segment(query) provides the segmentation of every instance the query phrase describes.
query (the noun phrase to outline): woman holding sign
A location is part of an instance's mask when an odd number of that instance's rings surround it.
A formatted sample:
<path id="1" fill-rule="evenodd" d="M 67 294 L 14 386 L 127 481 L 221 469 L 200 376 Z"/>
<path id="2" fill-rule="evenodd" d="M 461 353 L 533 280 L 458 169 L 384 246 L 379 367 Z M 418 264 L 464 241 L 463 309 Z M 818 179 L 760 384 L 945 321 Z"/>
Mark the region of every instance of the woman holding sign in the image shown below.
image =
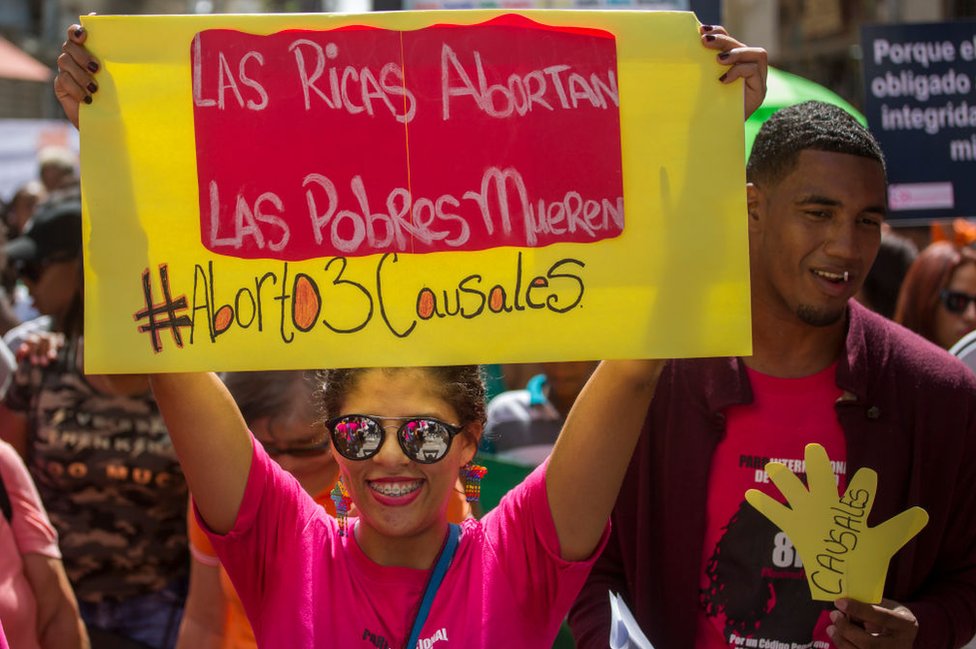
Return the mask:
<path id="1" fill-rule="evenodd" d="M 321 402 L 343 485 L 333 495 L 340 510 L 354 503 L 361 516 L 344 524 L 328 516 L 253 440 L 233 399 L 213 374 L 160 374 L 150 378 L 193 495 L 196 509 L 249 614 L 260 647 L 431 647 L 443 639 L 448 647 L 548 647 L 607 536 L 609 515 L 638 437 L 662 365 L 661 361 L 612 361 L 599 366 L 571 410 L 550 458 L 481 520 L 449 525 L 446 512 L 459 475 L 469 474 L 484 423 L 484 390 L 477 366 L 334 370 L 324 376 Z M 757 108 L 764 96 L 766 56 L 763 50 L 744 47 L 718 27 L 701 27 L 703 46 L 716 50 L 723 84 L 744 79 L 746 114 Z M 69 117 L 77 124 L 79 102 L 92 102 L 98 65 L 83 46 L 86 33 L 74 25 L 60 57 L 56 91 Z"/>

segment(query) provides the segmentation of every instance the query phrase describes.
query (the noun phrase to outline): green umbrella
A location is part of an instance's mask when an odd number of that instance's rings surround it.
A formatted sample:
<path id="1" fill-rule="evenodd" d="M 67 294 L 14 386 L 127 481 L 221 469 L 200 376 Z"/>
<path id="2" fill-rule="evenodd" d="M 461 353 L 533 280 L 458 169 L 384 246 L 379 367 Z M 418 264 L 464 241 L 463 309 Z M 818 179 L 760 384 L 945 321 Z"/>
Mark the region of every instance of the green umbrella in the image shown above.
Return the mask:
<path id="1" fill-rule="evenodd" d="M 866 118 L 850 104 L 837 94 L 825 87 L 807 79 L 769 66 L 767 80 L 767 92 L 763 103 L 745 122 L 746 157 L 748 158 L 755 137 L 762 124 L 775 112 L 781 108 L 811 100 L 817 100 L 840 106 L 856 117 L 862 125 L 867 126 Z"/>

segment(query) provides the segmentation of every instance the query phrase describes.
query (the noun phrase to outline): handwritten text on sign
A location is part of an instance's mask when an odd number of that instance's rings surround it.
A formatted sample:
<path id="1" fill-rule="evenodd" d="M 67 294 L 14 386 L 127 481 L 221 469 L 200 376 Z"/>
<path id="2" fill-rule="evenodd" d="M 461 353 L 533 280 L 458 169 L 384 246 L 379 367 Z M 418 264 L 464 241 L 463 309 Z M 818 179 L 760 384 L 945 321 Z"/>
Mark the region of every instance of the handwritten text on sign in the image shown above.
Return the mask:
<path id="1" fill-rule="evenodd" d="M 748 354 L 749 330 L 747 244 L 743 225 L 741 87 L 722 85 L 714 54 L 702 48 L 694 15 L 661 12 L 470 11 L 466 12 L 277 15 L 87 16 L 82 19 L 103 76 L 97 100 L 81 107 L 86 297 L 86 369 L 102 373 L 386 366 Z"/>
<path id="2" fill-rule="evenodd" d="M 399 255 L 386 253 L 373 262 L 336 257 L 324 261 L 320 271 L 309 273 L 290 269 L 288 261 L 247 279 L 242 285 L 227 284 L 225 272 L 212 261 L 206 265 L 196 264 L 191 268 L 160 266 L 157 292 L 152 272 L 147 267 L 142 274 L 144 305 L 132 315 L 140 332 L 148 334 L 154 353 L 163 351 L 163 333 L 169 331 L 177 348 L 185 346 L 183 327 L 189 327 L 188 344 L 203 340 L 215 343 L 220 336 L 235 329 L 276 336 L 284 343 L 291 344 L 297 335 L 313 333 L 355 334 L 370 325 L 397 338 L 407 338 L 425 321 L 445 319 L 468 320 L 520 312 L 546 311 L 557 315 L 569 312 L 581 305 L 585 290 L 583 261 L 569 257 L 556 260 L 540 275 L 525 270 L 521 251 L 513 254 L 512 264 L 493 273 L 471 272 L 460 278 L 451 278 L 452 286 L 431 286 L 402 271 Z"/>
<path id="3" fill-rule="evenodd" d="M 229 30 L 205 30 L 194 38 L 191 50 L 201 238 L 209 251 L 238 257 L 292 260 L 398 252 L 474 251 L 504 246 L 537 247 L 560 242 L 593 242 L 620 235 L 624 223 L 616 49 L 613 35 L 598 30 L 548 28 L 514 15 L 475 26 L 438 25 L 415 31 L 355 27 L 326 31 L 286 31 L 262 37 Z"/>

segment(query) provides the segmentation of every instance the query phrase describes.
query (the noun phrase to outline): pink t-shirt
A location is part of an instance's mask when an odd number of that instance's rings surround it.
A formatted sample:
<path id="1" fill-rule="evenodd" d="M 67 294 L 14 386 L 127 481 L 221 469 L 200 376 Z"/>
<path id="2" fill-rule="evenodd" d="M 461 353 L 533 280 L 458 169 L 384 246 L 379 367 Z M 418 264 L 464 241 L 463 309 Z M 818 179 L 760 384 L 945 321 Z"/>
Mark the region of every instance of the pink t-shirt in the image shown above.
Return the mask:
<path id="1" fill-rule="evenodd" d="M 260 647 L 298 649 L 313 647 L 403 649 L 430 571 L 377 565 L 362 552 L 351 534 L 340 538 L 336 522 L 302 490 L 297 481 L 270 460 L 259 444 L 254 444 L 254 456 L 241 508 L 233 529 L 225 536 L 207 532 L 245 607 Z M 463 522 L 461 539 L 452 563 L 436 595 L 417 645 L 422 649 L 441 647 L 535 649 L 552 645 L 562 621 L 607 538 L 609 524 L 592 559 L 582 562 L 562 561 L 546 492 L 544 463 L 480 521 L 469 519 Z"/>
<path id="2" fill-rule="evenodd" d="M 817 442 L 825 448 L 841 488 L 846 480 L 846 443 L 833 406 L 842 393 L 835 383 L 835 364 L 816 374 L 798 379 L 780 379 L 747 369 L 754 396 L 753 403 L 728 408 L 726 435 L 717 448 L 711 464 L 701 582 L 701 608 L 696 639 L 696 649 L 727 649 L 731 647 L 812 647 L 823 649 L 831 646 L 825 631 L 832 604 L 812 601 L 802 565 L 788 537 L 743 499 L 747 489 L 756 488 L 784 503 L 783 497 L 763 469 L 767 461 L 777 460 L 804 477 L 804 448 L 809 443 Z"/>
<path id="3" fill-rule="evenodd" d="M 0 473 L 11 503 L 13 514 L 10 522 L 0 513 L 0 615 L 6 635 L 12 646 L 18 649 L 35 649 L 39 647 L 36 625 L 36 600 L 32 589 L 23 572 L 22 555 L 37 554 L 53 558 L 60 558 L 57 535 L 46 514 L 37 491 L 23 462 L 14 449 L 7 442 L 0 441 Z"/>

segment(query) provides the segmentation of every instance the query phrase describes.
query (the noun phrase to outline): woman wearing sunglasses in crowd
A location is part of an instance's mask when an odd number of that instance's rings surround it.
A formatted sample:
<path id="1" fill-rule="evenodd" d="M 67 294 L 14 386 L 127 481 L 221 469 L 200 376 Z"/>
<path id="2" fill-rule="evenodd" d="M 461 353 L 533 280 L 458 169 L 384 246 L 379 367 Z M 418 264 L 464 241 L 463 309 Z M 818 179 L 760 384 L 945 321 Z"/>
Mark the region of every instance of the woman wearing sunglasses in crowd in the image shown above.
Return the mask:
<path id="1" fill-rule="evenodd" d="M 976 251 L 970 248 L 960 248 L 949 242 L 936 242 L 925 248 L 918 256 L 909 269 L 901 288 L 895 314 L 895 321 L 918 333 L 939 346 L 948 349 L 966 334 L 976 329 Z"/>
<path id="2" fill-rule="evenodd" d="M 165 374 L 151 376 L 153 389 L 180 457 L 196 509 L 245 606 L 260 647 L 431 647 L 444 639 L 444 646 L 536 648 L 549 646 L 607 536 L 609 516 L 637 439 L 663 363 L 659 361 L 613 361 L 601 363 L 572 409 L 549 459 L 480 520 L 468 519 L 460 527 L 448 524 L 447 511 L 458 477 L 473 460 L 484 423 L 484 387 L 477 366 L 335 370 L 325 374 L 321 401 L 343 484 L 360 515 L 344 525 L 326 514 L 293 478 L 279 468 L 252 437 L 233 399 L 213 374 Z M 744 46 L 717 27 L 701 26 L 701 43 L 716 52 L 718 82 L 744 81 L 746 116 L 759 107 L 765 92 L 766 53 Z M 63 48 L 55 90 L 69 118 L 77 125 L 79 102 L 92 103 L 98 63 L 83 46 L 86 32 L 75 24 Z"/>
<path id="3" fill-rule="evenodd" d="M 233 372 L 220 375 L 223 383 L 239 408 L 246 424 L 269 457 L 298 480 L 301 488 L 332 516 L 336 515 L 335 505 L 330 496 L 340 472 L 330 450 L 329 435 L 314 405 L 315 372 L 291 371 L 260 371 L 256 372 Z M 192 515 L 187 519 L 191 553 L 190 586 L 176 649 L 254 649 L 256 641 L 241 602 L 209 539 Z M 470 507 L 461 493 L 449 502 L 448 520 L 459 523 L 470 514 Z"/>
<path id="4" fill-rule="evenodd" d="M 473 460 L 484 419 L 483 387 L 478 367 L 337 370 L 325 373 L 322 403 L 344 486 L 360 513 L 346 524 L 347 534 L 252 442 L 234 403 L 212 375 L 153 375 L 153 387 L 180 453 L 198 511 L 248 613 L 260 647 L 349 647 L 355 642 L 384 647 L 432 646 L 438 639 L 461 641 L 467 646 L 541 647 L 550 645 L 606 534 L 607 519 L 653 390 L 660 363 L 635 361 L 604 364 L 581 396 L 549 461 L 480 521 L 469 519 L 459 528 L 448 525 L 446 511 L 460 473 Z"/>

